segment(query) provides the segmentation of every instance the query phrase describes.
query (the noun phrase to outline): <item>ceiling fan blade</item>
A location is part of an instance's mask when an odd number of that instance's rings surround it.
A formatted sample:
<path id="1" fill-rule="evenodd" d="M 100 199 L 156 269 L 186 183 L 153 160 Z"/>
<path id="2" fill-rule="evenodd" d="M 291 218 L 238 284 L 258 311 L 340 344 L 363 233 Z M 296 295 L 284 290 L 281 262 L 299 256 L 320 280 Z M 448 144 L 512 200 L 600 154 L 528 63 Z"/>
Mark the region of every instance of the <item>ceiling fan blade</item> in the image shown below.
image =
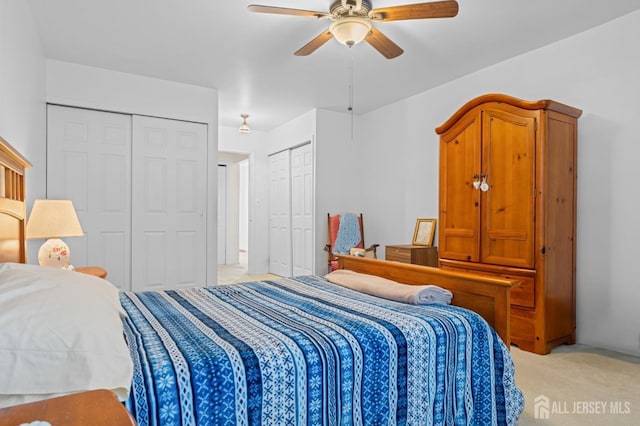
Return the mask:
<path id="1" fill-rule="evenodd" d="M 317 49 L 324 44 L 333 37 L 332 33 L 327 30 L 316 37 L 304 46 L 294 53 L 295 56 L 306 56 L 312 53 Z"/>
<path id="2" fill-rule="evenodd" d="M 370 32 L 365 39 L 368 43 L 372 46 L 380 53 L 388 59 L 392 59 L 400 55 L 404 52 L 403 50 L 386 36 L 374 27 L 372 25 Z"/>
<path id="3" fill-rule="evenodd" d="M 457 16 L 458 11 L 458 3 L 453 0 L 440 1 L 424 3 L 412 4 L 375 9 L 368 12 L 371 19 L 377 21 L 391 21 L 417 19 L 438 18 L 445 18 Z"/>
<path id="4" fill-rule="evenodd" d="M 298 9 L 278 7 L 267 6 L 259 5 L 250 5 L 246 8 L 251 12 L 278 14 L 299 16 L 314 17 L 319 19 L 322 18 L 328 18 L 332 16 L 332 15 L 324 12 L 312 11 Z"/>

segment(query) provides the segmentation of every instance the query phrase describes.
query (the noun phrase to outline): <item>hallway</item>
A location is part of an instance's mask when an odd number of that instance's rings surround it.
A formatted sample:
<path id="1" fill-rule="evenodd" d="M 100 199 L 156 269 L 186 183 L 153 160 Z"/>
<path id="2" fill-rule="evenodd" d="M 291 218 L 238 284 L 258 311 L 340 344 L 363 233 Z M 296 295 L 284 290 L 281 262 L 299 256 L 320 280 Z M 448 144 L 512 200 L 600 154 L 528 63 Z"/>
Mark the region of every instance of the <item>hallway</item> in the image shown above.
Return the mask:
<path id="1" fill-rule="evenodd" d="M 224 284 L 246 282 L 252 281 L 269 280 L 280 278 L 280 275 L 268 274 L 249 275 L 247 272 L 247 253 L 243 251 L 240 251 L 239 256 L 239 264 L 219 264 L 217 274 L 217 284 Z"/>

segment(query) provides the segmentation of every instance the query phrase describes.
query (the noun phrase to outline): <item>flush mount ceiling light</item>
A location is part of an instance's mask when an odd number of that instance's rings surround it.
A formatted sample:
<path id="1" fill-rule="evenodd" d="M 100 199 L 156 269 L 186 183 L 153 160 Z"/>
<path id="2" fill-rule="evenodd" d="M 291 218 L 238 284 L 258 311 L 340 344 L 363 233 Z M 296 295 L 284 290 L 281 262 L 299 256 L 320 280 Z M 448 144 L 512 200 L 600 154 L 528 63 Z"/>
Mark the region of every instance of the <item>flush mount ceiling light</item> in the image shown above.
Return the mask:
<path id="1" fill-rule="evenodd" d="M 239 132 L 243 134 L 247 134 L 251 133 L 251 128 L 248 126 L 247 121 L 246 121 L 249 116 L 248 114 L 241 114 L 241 116 L 243 119 L 243 121 L 239 128 Z"/>

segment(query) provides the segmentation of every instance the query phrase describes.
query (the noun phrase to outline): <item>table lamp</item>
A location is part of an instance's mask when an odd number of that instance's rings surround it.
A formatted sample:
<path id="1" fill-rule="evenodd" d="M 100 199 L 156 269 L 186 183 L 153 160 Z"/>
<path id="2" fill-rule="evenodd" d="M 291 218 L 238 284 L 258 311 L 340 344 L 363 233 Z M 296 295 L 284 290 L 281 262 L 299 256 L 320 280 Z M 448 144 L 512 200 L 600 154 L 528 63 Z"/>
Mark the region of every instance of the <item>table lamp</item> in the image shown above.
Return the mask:
<path id="1" fill-rule="evenodd" d="M 70 251 L 68 247 L 59 237 L 83 236 L 83 232 L 71 200 L 35 200 L 26 227 L 26 239 L 46 238 L 48 240 L 39 248 L 38 261 L 41 266 L 64 268 L 68 268 L 70 264 Z"/>

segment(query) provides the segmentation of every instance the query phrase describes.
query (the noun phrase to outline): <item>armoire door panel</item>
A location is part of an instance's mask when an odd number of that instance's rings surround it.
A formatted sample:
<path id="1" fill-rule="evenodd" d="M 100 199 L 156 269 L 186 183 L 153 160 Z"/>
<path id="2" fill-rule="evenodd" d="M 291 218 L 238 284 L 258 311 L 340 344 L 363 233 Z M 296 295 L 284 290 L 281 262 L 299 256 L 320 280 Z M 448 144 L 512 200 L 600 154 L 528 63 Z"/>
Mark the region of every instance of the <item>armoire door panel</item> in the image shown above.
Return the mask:
<path id="1" fill-rule="evenodd" d="M 503 110 L 488 109 L 483 112 L 482 161 L 482 177 L 489 184 L 488 191 L 481 191 L 482 197 L 481 262 L 527 268 L 533 267 L 534 251 L 534 221 L 530 220 L 534 216 L 535 198 L 535 117 L 511 114 Z"/>
<path id="2" fill-rule="evenodd" d="M 440 162 L 445 165 L 440 168 L 440 185 L 449 190 L 440 192 L 440 217 L 439 246 L 440 256 L 445 258 L 473 261 L 479 261 L 479 248 L 478 235 L 480 224 L 480 192 L 474 186 L 474 181 L 478 181 L 481 168 L 481 147 L 480 143 L 481 121 L 479 115 L 467 119 L 461 122 L 441 138 L 440 149 Z"/>

